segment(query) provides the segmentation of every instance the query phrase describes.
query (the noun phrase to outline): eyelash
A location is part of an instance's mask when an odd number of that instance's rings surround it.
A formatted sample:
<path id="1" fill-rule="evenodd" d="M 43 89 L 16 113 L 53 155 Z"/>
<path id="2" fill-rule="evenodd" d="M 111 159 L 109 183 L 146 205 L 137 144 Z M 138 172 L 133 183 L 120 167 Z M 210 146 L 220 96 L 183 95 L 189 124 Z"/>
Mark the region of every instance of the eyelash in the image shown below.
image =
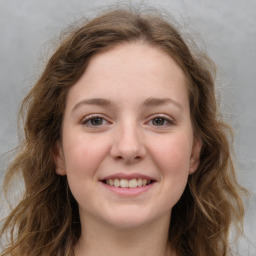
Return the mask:
<path id="1" fill-rule="evenodd" d="M 110 122 L 105 119 L 107 118 L 105 118 L 100 115 L 96 114 L 92 114 L 92 115 L 87 116 L 83 119 L 81 123 L 83 123 L 81 124 L 89 127 L 93 127 L 102 126 L 102 123 L 98 125 L 94 125 L 91 123 L 89 124 L 90 121 L 97 119 L 101 119 L 103 123 L 104 122 L 108 122 L 108 123 Z"/>
<path id="2" fill-rule="evenodd" d="M 146 123 L 152 122 L 157 119 L 163 120 L 165 124 L 161 125 L 156 125 L 152 124 L 153 126 L 160 127 L 164 127 L 173 125 L 176 123 L 170 118 L 168 118 L 164 115 L 156 115 L 152 117 L 151 117 L 149 121 Z"/>
<path id="3" fill-rule="evenodd" d="M 81 121 L 82 125 L 84 125 L 90 127 L 99 127 L 107 123 L 111 123 L 110 122 L 106 120 L 106 118 L 98 114 L 93 114 L 88 116 L 87 116 Z M 161 127 L 171 126 L 175 124 L 175 122 L 170 118 L 168 118 L 164 115 L 156 115 L 152 117 L 146 123 L 146 124 L 151 123 L 152 126 Z M 154 125 L 152 122 L 156 120 L 157 119 L 158 119 L 164 122 L 165 123 L 161 125 Z M 101 123 L 97 125 L 98 124 L 94 124 L 90 123 L 89 125 L 89 121 L 90 122 L 97 119 L 100 119 L 101 121 Z"/>

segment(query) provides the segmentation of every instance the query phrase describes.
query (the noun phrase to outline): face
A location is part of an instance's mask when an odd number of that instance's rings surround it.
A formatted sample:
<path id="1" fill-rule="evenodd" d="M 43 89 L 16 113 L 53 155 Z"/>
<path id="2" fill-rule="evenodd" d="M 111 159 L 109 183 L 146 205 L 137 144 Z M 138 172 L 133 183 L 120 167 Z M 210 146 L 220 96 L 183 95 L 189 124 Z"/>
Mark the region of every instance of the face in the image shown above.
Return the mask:
<path id="1" fill-rule="evenodd" d="M 140 43 L 130 43 L 115 47 L 97 55 L 92 58 L 85 72 L 78 82 L 69 90 L 63 122 L 62 139 L 54 155 L 58 175 L 66 175 L 71 191 L 78 203 L 81 221 L 86 218 L 117 227 L 125 228 L 141 226 L 162 218 L 169 219 L 172 207 L 177 203 L 185 188 L 189 174 L 193 173 L 197 168 L 200 149 L 200 143 L 194 136 L 191 123 L 186 78 L 183 72 L 170 56 L 157 48 Z"/>

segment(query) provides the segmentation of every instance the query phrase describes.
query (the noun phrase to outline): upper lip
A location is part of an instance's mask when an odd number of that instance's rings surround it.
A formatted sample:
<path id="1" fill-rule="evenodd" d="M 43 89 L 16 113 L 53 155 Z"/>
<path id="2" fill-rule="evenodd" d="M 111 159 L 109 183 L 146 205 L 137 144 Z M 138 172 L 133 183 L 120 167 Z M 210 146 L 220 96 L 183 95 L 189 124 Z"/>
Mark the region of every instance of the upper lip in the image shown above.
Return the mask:
<path id="1" fill-rule="evenodd" d="M 136 179 L 140 179 L 155 180 L 155 178 L 151 177 L 150 176 L 138 173 L 132 173 L 128 174 L 124 173 L 115 173 L 117 174 L 112 174 L 104 177 L 101 179 L 100 179 L 101 181 L 111 179 L 129 179 L 127 180 Z"/>

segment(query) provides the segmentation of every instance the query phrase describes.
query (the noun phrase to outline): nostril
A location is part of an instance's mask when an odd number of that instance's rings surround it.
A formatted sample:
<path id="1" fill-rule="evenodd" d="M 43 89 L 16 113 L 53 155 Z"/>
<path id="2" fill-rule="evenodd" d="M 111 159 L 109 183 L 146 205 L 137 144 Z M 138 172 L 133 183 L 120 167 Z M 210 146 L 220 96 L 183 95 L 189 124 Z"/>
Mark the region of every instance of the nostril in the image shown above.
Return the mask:
<path id="1" fill-rule="evenodd" d="M 114 160 L 121 160 L 127 162 L 131 162 L 135 160 L 138 161 L 144 158 L 146 152 L 143 143 L 139 141 L 139 138 L 135 140 L 133 135 L 130 136 L 126 135 L 125 137 L 119 138 L 117 134 L 116 139 L 112 145 L 110 153 Z"/>

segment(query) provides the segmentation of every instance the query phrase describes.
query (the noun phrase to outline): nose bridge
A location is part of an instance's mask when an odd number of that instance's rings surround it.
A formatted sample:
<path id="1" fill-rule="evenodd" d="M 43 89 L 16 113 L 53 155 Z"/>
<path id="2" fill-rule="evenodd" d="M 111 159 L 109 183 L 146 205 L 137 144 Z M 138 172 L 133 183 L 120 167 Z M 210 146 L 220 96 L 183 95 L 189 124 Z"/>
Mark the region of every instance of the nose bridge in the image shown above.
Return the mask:
<path id="1" fill-rule="evenodd" d="M 140 125 L 135 121 L 137 120 L 128 119 L 122 122 L 121 122 L 117 125 L 116 130 L 114 142 L 112 148 L 112 153 L 115 158 L 122 159 L 126 161 L 131 161 L 135 159 L 140 159 L 144 157 L 145 153 L 145 149 L 143 141 L 143 138 Z"/>

